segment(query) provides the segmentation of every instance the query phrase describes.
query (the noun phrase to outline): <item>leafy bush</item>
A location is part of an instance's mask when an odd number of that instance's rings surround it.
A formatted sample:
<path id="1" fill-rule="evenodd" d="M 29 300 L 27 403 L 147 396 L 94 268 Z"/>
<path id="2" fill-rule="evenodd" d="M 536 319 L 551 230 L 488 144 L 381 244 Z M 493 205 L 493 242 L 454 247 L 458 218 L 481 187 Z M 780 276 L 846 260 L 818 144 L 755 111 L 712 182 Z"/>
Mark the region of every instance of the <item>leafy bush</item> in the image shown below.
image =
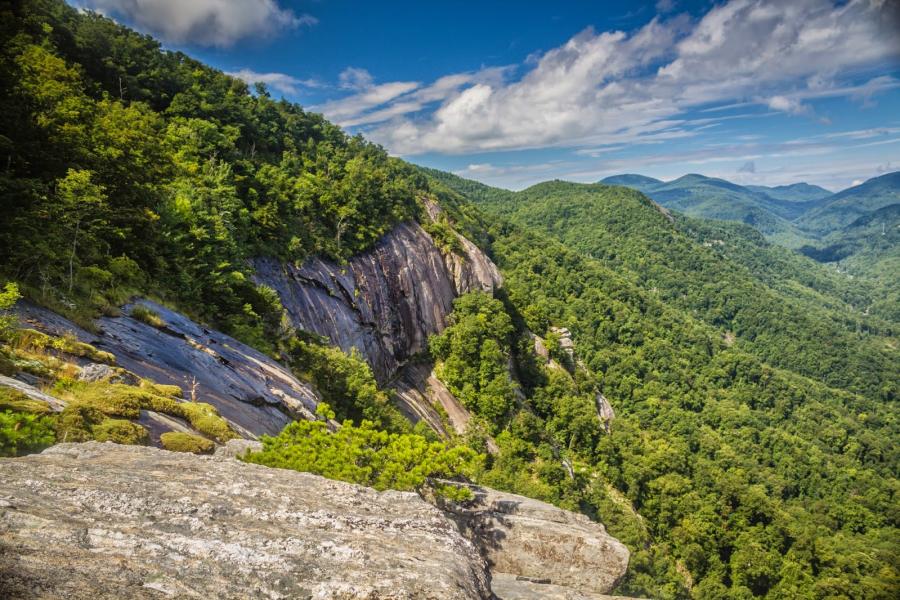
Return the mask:
<path id="1" fill-rule="evenodd" d="M 9 312 L 20 297 L 18 286 L 12 282 L 8 282 L 0 293 L 0 340 L 7 340 L 11 336 L 17 322 L 17 317 Z"/>
<path id="2" fill-rule="evenodd" d="M 16 456 L 39 451 L 53 444 L 55 440 L 52 418 L 28 413 L 16 412 L 5 410 L 0 413 L 0 456 Z"/>
<path id="3" fill-rule="evenodd" d="M 290 342 L 287 353 L 291 367 L 314 385 L 321 399 L 333 407 L 338 419 L 342 421 L 348 419 L 358 422 L 368 420 L 389 431 L 402 432 L 409 430 L 410 424 L 391 403 L 389 396 L 383 391 L 379 390 L 371 369 L 355 348 L 349 355 L 337 348 L 309 341 L 295 339 Z"/>
<path id="4" fill-rule="evenodd" d="M 121 444 L 142 445 L 148 444 L 149 436 L 147 430 L 140 425 L 127 420 L 119 419 L 106 419 L 92 428 L 93 439 L 101 442 L 110 441 Z"/>
<path id="5" fill-rule="evenodd" d="M 391 433 L 377 429 L 371 421 L 363 420 L 358 427 L 348 420 L 334 433 L 329 432 L 325 421 L 298 421 L 289 425 L 277 436 L 262 436 L 263 451 L 247 454 L 246 461 L 267 466 L 314 473 L 330 478 L 372 487 L 379 490 L 392 489 L 411 491 L 421 491 L 430 477 L 446 479 L 474 474 L 481 462 L 481 457 L 469 448 L 462 446 L 449 447 L 441 442 L 431 442 L 420 435 Z M 467 496 L 468 490 L 459 491 L 439 490 L 459 498 Z"/>
<path id="6" fill-rule="evenodd" d="M 456 298 L 448 327 L 440 334 L 432 337 L 429 342 L 430 351 L 437 362 L 436 374 L 465 406 L 488 421 L 495 429 L 500 427 L 514 405 L 515 393 L 508 369 L 511 353 L 510 337 L 513 332 L 512 322 L 502 303 L 483 292 L 473 292 Z"/>
<path id="7" fill-rule="evenodd" d="M 216 445 L 213 442 L 201 436 L 187 433 L 170 431 L 162 434 L 160 437 L 160 441 L 164 449 L 177 452 L 185 452 L 197 454 L 206 454 L 212 452 Z"/>

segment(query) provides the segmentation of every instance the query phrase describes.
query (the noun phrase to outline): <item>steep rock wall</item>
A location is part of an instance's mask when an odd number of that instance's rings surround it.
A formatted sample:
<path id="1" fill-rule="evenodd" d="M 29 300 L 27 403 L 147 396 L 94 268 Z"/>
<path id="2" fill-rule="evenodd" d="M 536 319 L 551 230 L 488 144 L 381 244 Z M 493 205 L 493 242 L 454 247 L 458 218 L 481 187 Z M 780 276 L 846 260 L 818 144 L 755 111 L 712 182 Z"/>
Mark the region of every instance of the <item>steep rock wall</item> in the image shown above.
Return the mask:
<path id="1" fill-rule="evenodd" d="M 285 264 L 273 259 L 254 260 L 255 281 L 273 287 L 278 293 L 294 326 L 329 338 L 331 342 L 346 351 L 356 347 L 368 362 L 380 384 L 388 383 L 411 357 L 426 350 L 428 336 L 444 328 L 454 300 L 460 294 L 476 290 L 490 291 L 501 285 L 502 279 L 495 265 L 477 247 L 461 237 L 463 255 L 441 253 L 429 234 L 416 223 L 405 223 L 397 226 L 371 249 L 354 257 L 345 265 L 318 258 L 311 259 L 299 266 Z"/>
<path id="2" fill-rule="evenodd" d="M 277 433 L 287 424 L 298 418 L 313 419 L 318 399 L 313 389 L 271 358 L 220 332 L 206 328 L 178 313 L 156 303 L 143 301 L 139 302 L 156 312 L 165 323 L 165 327 L 157 328 L 128 316 L 128 306 L 121 317 L 104 317 L 97 320 L 98 334 L 88 332 L 55 313 L 28 303 L 21 303 L 16 307 L 21 325 L 58 335 L 68 332 L 74 334 L 78 339 L 114 354 L 118 365 L 137 375 L 157 382 L 180 386 L 185 397 L 190 397 L 193 388 L 198 401 L 210 403 L 246 437 Z M 155 416 L 149 414 L 146 425 L 151 425 Z"/>

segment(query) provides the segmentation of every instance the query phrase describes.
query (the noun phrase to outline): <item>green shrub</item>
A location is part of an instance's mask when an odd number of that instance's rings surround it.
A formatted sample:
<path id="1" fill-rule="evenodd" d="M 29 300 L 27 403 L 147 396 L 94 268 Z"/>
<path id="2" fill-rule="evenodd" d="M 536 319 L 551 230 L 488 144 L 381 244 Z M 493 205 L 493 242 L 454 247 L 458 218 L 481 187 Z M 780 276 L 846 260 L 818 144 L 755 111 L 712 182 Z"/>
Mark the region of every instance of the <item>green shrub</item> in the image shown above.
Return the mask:
<path id="1" fill-rule="evenodd" d="M 148 307 L 138 304 L 132 307 L 130 314 L 131 317 L 139 321 L 156 328 L 161 328 L 166 326 L 165 321 L 154 311 Z"/>
<path id="2" fill-rule="evenodd" d="M 57 441 L 61 443 L 68 442 L 81 442 L 93 440 L 92 428 L 105 420 L 103 412 L 92 406 L 70 403 L 64 409 L 57 418 L 55 428 Z"/>
<path id="3" fill-rule="evenodd" d="M 17 317 L 13 314 L 10 311 L 20 297 L 18 286 L 14 283 L 8 282 L 0 293 L 0 340 L 5 340 L 10 338 L 17 322 Z"/>
<path id="4" fill-rule="evenodd" d="M 143 445 L 147 444 L 149 437 L 147 430 L 140 425 L 127 420 L 119 419 L 106 419 L 93 427 L 92 431 L 93 439 L 101 442 L 110 441 L 121 444 L 139 445 Z"/>
<path id="5" fill-rule="evenodd" d="M 358 422 L 368 420 L 389 431 L 398 432 L 409 432 L 410 424 L 391 402 L 389 396 L 379 389 L 371 369 L 357 350 L 353 349 L 348 355 L 339 348 L 304 340 L 294 339 L 290 344 L 288 353 L 291 367 L 304 379 L 312 382 L 321 398 L 333 408 L 339 421 L 349 419 Z"/>
<path id="6" fill-rule="evenodd" d="M 187 452 L 197 454 L 206 454 L 212 452 L 215 447 L 215 443 L 201 436 L 193 434 L 181 432 L 166 432 L 159 437 L 163 448 L 170 451 L 181 452 Z"/>
<path id="7" fill-rule="evenodd" d="M 32 414 L 5 410 L 0 412 L 0 456 L 19 456 L 29 453 L 39 451 L 53 444 L 55 440 L 52 417 L 43 416 Z"/>
<path id="8" fill-rule="evenodd" d="M 449 478 L 472 475 L 480 465 L 481 457 L 468 447 L 461 446 L 451 447 L 439 442 L 431 442 L 421 435 L 390 433 L 377 429 L 372 422 L 363 420 L 358 427 L 347 421 L 334 433 L 329 432 L 325 421 L 298 421 L 288 425 L 277 437 L 262 436 L 263 451 L 248 454 L 245 460 L 252 463 L 319 474 L 326 477 L 373 487 L 378 490 L 393 489 L 420 492 L 430 478 Z M 468 495 L 466 490 L 461 492 L 450 490 L 437 489 L 460 499 Z"/>

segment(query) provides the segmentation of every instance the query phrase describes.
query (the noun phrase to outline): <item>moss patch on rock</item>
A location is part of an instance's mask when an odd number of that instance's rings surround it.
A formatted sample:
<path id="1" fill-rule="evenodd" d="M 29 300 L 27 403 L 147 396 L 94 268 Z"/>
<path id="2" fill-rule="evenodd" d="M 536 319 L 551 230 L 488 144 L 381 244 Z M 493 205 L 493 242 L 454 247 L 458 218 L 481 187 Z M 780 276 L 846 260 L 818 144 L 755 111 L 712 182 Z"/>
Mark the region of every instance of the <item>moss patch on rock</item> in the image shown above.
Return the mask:
<path id="1" fill-rule="evenodd" d="M 0 387 L 0 412 L 8 410 L 10 411 L 34 414 L 49 414 L 53 410 L 44 402 L 33 399 L 21 392 L 12 388 L 4 387 Z"/>
<path id="2" fill-rule="evenodd" d="M 160 437 L 160 441 L 164 449 L 177 452 L 187 452 L 197 454 L 207 454 L 213 451 L 215 444 L 210 440 L 198 435 L 181 432 L 165 432 Z"/>
<path id="3" fill-rule="evenodd" d="M 146 429 L 140 425 L 124 419 L 106 419 L 92 428 L 93 439 L 103 442 L 110 441 L 121 444 L 140 445 L 146 445 L 149 440 L 149 435 Z"/>

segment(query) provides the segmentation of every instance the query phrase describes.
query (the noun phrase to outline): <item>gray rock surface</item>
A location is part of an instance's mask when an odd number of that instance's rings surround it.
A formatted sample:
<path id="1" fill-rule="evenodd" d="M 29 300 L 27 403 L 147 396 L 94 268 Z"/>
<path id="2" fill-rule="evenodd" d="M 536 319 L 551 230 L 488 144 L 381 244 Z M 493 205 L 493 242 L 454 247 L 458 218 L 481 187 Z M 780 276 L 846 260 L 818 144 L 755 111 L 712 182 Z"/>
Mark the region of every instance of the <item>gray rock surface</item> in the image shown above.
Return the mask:
<path id="1" fill-rule="evenodd" d="M 492 591 L 499 600 L 623 600 L 624 597 L 578 591 L 567 587 L 533 581 L 515 575 L 497 572 L 492 574 Z"/>
<path id="2" fill-rule="evenodd" d="M 443 255 L 429 235 L 416 223 L 405 223 L 397 226 L 371 249 L 354 257 L 345 265 L 317 258 L 311 259 L 298 267 L 270 259 L 254 260 L 255 281 L 270 286 L 277 291 L 294 326 L 323 336 L 344 350 L 358 349 L 370 365 L 379 383 L 387 383 L 410 358 L 426 350 L 428 336 L 443 329 L 455 298 L 460 294 L 478 289 L 489 291 L 501 285 L 502 281 L 496 266 L 475 246 L 463 238 L 464 256 Z"/>
<path id="3" fill-rule="evenodd" d="M 0 461 L 0 597 L 7 599 L 241 598 L 392 599 L 489 599 L 489 574 L 483 559 L 443 513 L 411 493 L 381 492 L 308 474 L 150 448 L 96 443 L 58 445 L 38 455 Z"/>
<path id="4" fill-rule="evenodd" d="M 462 533 L 483 551 L 492 571 L 568 589 L 570 593 L 593 594 L 605 594 L 610 592 L 626 573 L 630 554 L 625 546 L 607 533 L 603 525 L 592 521 L 583 515 L 563 510 L 546 503 L 525 497 L 476 486 L 470 486 L 476 496 L 473 505 L 463 509 L 454 509 L 454 517 Z M 503 600 L 511 600 L 518 596 L 508 595 Z"/>
<path id="5" fill-rule="evenodd" d="M 298 418 L 312 419 L 318 400 L 312 388 L 292 375 L 289 370 L 267 356 L 223 333 L 203 327 L 183 315 L 151 301 L 139 302 L 157 313 L 165 323 L 164 328 L 156 328 L 128 316 L 129 306 L 122 317 L 103 317 L 97 321 L 99 334 L 90 333 L 51 311 L 26 303 L 19 302 L 16 308 L 21 324 L 57 335 L 70 332 L 83 341 L 114 354 L 118 365 L 139 376 L 148 378 L 158 383 L 177 385 L 182 388 L 185 398 L 190 398 L 194 383 L 197 400 L 210 403 L 246 437 L 277 433 L 288 423 Z"/>
<path id="6" fill-rule="evenodd" d="M 53 396 L 47 394 L 41 391 L 29 384 L 16 379 L 0 375 L 0 386 L 11 388 L 26 395 L 31 399 L 47 403 L 51 409 L 56 412 L 62 411 L 65 406 L 65 402 Z"/>

